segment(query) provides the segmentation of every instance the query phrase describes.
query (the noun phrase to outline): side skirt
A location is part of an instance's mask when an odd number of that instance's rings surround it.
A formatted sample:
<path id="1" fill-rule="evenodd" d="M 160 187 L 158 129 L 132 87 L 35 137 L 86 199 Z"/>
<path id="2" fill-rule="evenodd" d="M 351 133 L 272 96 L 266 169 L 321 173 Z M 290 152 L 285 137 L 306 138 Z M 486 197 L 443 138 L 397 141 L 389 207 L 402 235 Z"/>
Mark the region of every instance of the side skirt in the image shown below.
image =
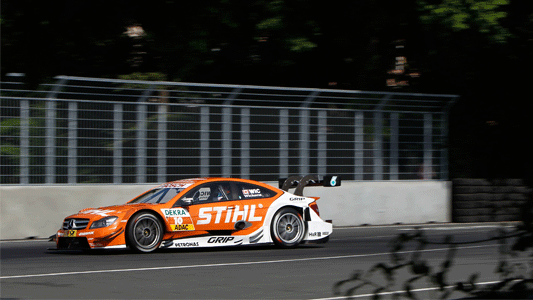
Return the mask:
<path id="1" fill-rule="evenodd" d="M 234 235 L 205 235 L 201 236 L 177 239 L 163 241 L 160 248 L 193 248 L 210 247 L 233 246 L 247 245 L 256 244 L 260 244 L 263 237 L 263 230 L 262 228 L 249 235 L 244 236 Z"/>

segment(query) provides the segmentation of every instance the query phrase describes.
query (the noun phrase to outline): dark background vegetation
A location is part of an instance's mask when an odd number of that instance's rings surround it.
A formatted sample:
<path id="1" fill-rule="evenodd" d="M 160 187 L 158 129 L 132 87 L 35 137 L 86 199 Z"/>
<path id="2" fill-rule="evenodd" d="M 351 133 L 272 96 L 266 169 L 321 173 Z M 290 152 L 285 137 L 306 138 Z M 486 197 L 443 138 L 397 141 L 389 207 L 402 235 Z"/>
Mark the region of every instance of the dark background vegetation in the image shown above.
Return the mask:
<path id="1" fill-rule="evenodd" d="M 390 1 L 386 0 L 348 1 L 289 0 L 285 1 L 235 0 L 201 1 L 55 1 L 7 0 L 1 2 L 1 72 L 3 81 L 7 73 L 16 72 L 26 74 L 25 80 L 30 88 L 52 80 L 55 75 L 85 76 L 113 78 L 126 75 L 132 78 L 147 76 L 172 81 L 221 83 L 452 94 L 461 95 L 460 100 L 452 108 L 450 118 L 450 177 L 524 178 L 531 184 L 533 162 L 529 144 L 531 137 L 531 72 L 533 68 L 533 1 L 505 0 L 479 1 L 474 0 L 452 1 Z M 391 75 L 397 56 L 405 56 L 407 61 L 403 74 Z M 125 33 L 131 25 L 143 29 L 142 34 L 133 38 Z M 393 87 L 387 85 L 387 78 L 409 84 Z"/>

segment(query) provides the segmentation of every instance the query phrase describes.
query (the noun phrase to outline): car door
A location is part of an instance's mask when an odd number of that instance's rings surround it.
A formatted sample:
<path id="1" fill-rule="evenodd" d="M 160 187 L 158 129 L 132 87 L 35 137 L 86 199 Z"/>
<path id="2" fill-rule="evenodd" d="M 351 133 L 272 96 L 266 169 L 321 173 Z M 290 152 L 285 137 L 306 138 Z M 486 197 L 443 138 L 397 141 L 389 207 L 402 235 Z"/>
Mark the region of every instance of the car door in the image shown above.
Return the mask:
<path id="1" fill-rule="evenodd" d="M 183 196 L 182 199 L 192 199 L 192 204 L 186 207 L 194 223 L 195 230 L 216 231 L 226 231 L 235 229 L 234 224 L 244 217 L 245 213 L 244 209 L 237 196 L 232 191 L 232 183 L 228 181 L 217 181 L 203 184 L 193 189 Z M 184 201 L 178 201 L 178 203 Z"/>
<path id="2" fill-rule="evenodd" d="M 265 220 L 265 217 L 269 207 L 276 198 L 277 194 L 274 190 L 269 189 L 262 186 L 244 182 L 236 182 L 236 190 L 241 203 L 244 209 L 248 211 L 247 220 L 251 224 L 250 228 L 255 229 L 262 226 Z"/>

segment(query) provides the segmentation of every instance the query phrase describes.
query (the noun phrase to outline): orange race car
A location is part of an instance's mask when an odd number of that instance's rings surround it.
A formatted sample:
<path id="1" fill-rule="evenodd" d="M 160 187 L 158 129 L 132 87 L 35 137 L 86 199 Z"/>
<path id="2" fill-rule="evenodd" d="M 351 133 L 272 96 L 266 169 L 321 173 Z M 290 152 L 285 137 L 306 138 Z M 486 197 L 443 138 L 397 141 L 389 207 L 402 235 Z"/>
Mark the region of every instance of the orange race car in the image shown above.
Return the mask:
<path id="1" fill-rule="evenodd" d="M 340 186 L 340 178 L 336 176 L 323 176 L 309 175 L 304 177 L 294 176 L 280 182 L 280 189 L 252 180 L 229 178 L 199 178 L 178 180 L 160 185 L 144 193 L 123 205 L 85 209 L 66 218 L 56 236 L 57 249 L 101 249 L 130 248 L 139 252 L 150 252 L 160 248 L 185 248 L 248 245 L 273 243 L 281 247 L 290 248 L 305 242 L 326 243 L 332 231 L 332 224 L 321 219 L 316 201 L 318 197 L 303 197 L 303 188 L 309 185 Z M 296 188 L 292 194 L 287 191 L 291 188 Z"/>

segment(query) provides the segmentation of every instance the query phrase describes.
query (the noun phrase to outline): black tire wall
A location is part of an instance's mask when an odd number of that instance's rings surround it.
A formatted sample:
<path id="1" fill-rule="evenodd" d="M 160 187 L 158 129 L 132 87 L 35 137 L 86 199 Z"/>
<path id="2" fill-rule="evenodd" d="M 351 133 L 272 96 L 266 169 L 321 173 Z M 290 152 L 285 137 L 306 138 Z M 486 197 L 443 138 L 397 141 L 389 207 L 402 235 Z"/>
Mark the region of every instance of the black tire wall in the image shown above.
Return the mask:
<path id="1" fill-rule="evenodd" d="M 521 209 L 528 200 L 531 189 L 524 185 L 522 179 L 500 179 L 491 181 L 484 179 L 453 179 L 452 216 L 452 221 L 457 223 L 480 222 L 519 221 Z"/>

